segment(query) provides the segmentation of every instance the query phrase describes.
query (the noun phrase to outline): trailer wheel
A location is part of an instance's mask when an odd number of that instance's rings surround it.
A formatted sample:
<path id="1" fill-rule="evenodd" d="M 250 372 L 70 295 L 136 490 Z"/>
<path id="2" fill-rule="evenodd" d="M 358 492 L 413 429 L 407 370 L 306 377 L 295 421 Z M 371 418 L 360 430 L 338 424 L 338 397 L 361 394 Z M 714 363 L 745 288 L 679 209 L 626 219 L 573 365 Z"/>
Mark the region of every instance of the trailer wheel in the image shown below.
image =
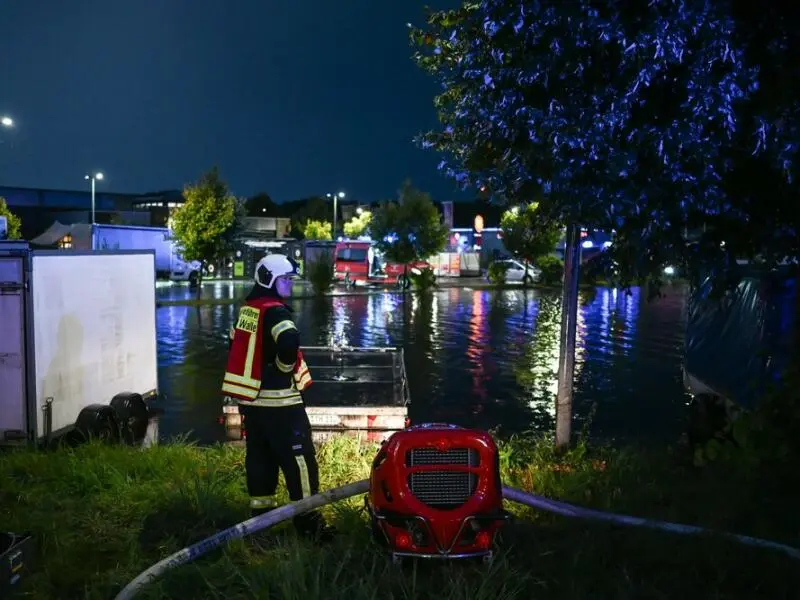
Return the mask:
<path id="1" fill-rule="evenodd" d="M 79 414 L 75 424 L 75 428 L 78 433 L 84 440 L 97 439 L 106 442 L 116 442 L 119 440 L 120 422 L 115 410 L 110 405 L 92 404 L 83 408 Z"/>
<path id="2" fill-rule="evenodd" d="M 149 410 L 141 395 L 137 393 L 125 392 L 114 396 L 110 403 L 111 408 L 115 410 L 120 423 L 120 431 L 121 437 L 127 444 L 133 444 L 143 439 L 146 435 L 149 417 Z"/>

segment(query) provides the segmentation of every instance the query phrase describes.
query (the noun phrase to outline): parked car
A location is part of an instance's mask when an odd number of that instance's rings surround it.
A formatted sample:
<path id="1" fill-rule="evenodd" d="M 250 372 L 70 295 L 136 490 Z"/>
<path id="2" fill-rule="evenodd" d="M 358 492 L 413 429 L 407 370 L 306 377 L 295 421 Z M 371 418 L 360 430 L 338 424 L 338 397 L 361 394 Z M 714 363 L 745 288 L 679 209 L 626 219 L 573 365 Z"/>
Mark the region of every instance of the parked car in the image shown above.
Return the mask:
<path id="1" fill-rule="evenodd" d="M 517 282 L 529 284 L 539 281 L 541 274 L 541 270 L 529 263 L 527 265 L 527 271 L 524 263 L 515 259 L 504 259 L 493 262 L 493 264 L 505 265 L 505 283 Z"/>

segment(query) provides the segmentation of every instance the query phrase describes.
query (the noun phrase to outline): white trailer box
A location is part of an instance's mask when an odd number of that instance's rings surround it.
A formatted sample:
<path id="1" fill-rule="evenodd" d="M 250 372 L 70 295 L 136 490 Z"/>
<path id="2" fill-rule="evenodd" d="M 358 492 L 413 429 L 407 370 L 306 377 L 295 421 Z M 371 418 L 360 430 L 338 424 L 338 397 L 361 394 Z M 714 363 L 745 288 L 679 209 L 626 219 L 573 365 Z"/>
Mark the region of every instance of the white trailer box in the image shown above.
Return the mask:
<path id="1" fill-rule="evenodd" d="M 95 224 L 93 228 L 92 243 L 92 250 L 155 250 L 155 267 L 157 277 L 179 281 L 195 281 L 199 279 L 201 264 L 197 261 L 187 262 L 183 260 L 172 237 L 171 231 L 166 227 L 157 227 L 99 224 Z"/>
<path id="2" fill-rule="evenodd" d="M 158 393 L 155 300 L 155 264 L 153 251 L 105 251 L 33 250 L 25 243 L 2 242 L 0 246 L 0 445 L 39 442 L 77 429 L 80 433 L 118 436 L 121 432 L 139 439 L 146 431 L 149 416 L 146 401 Z"/>

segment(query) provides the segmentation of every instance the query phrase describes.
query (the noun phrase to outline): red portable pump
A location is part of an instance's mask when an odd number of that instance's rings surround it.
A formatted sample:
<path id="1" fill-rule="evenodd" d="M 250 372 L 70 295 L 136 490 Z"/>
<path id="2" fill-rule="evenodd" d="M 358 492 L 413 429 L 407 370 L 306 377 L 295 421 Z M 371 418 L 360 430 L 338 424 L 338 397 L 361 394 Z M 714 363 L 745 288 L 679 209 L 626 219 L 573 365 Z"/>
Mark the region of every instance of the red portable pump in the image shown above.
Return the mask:
<path id="1" fill-rule="evenodd" d="M 452 425 L 434 423 L 413 426 L 395 433 L 383 443 L 373 462 L 366 504 L 371 518 L 373 534 L 379 542 L 388 545 L 395 563 L 406 557 L 447 558 L 483 557 L 485 561 L 491 560 L 495 534 L 510 515 L 503 508 L 502 487 L 497 446 L 489 434 Z"/>

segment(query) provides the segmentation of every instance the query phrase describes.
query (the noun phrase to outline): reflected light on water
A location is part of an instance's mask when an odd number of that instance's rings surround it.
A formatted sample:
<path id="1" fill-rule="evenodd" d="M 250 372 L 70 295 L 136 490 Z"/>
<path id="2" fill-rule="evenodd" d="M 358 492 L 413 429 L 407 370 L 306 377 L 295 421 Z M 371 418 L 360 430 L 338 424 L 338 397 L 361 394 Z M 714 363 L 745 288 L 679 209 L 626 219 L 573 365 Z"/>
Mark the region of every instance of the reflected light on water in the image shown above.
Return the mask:
<path id="1" fill-rule="evenodd" d="M 467 344 L 467 356 L 470 363 L 473 381 L 473 392 L 477 398 L 485 401 L 488 397 L 488 391 L 486 387 L 486 371 L 484 365 L 485 348 L 487 343 L 485 316 L 485 297 L 480 291 L 472 291 L 472 313 L 469 328 L 470 333 Z"/>
<path id="2" fill-rule="evenodd" d="M 346 333 L 346 329 L 350 322 L 350 318 L 348 314 L 345 302 L 340 301 L 334 302 L 333 313 L 333 321 L 332 325 L 329 329 L 328 346 L 349 346 L 349 340 Z"/>
<path id="3" fill-rule="evenodd" d="M 554 293 L 537 290 L 480 291 L 449 288 L 421 295 L 392 293 L 296 301 L 291 302 L 304 344 L 392 346 L 404 347 L 412 398 L 411 415 L 413 421 L 437 420 L 486 429 L 502 425 L 506 431 L 551 431 L 555 409 L 560 331 L 560 298 Z M 592 424 L 593 435 L 660 435 L 679 421 L 684 401 L 680 371 L 685 323 L 685 290 L 674 288 L 670 297 L 648 304 L 635 287 L 631 297 L 612 289 L 598 288 L 596 298 L 579 308 L 576 336 L 574 406 L 577 422 L 587 417 L 591 402 L 598 405 Z M 160 386 L 168 400 L 161 430 L 165 437 L 192 430 L 202 441 L 213 437 L 220 404 L 219 382 L 224 371 L 228 345 L 227 333 L 235 317 L 234 305 L 197 307 L 169 306 L 157 311 Z M 211 284 L 203 289 L 204 298 L 217 290 L 224 297 L 241 297 L 249 287 Z M 194 296 L 188 286 L 166 286 L 158 289 L 158 298 Z"/>

